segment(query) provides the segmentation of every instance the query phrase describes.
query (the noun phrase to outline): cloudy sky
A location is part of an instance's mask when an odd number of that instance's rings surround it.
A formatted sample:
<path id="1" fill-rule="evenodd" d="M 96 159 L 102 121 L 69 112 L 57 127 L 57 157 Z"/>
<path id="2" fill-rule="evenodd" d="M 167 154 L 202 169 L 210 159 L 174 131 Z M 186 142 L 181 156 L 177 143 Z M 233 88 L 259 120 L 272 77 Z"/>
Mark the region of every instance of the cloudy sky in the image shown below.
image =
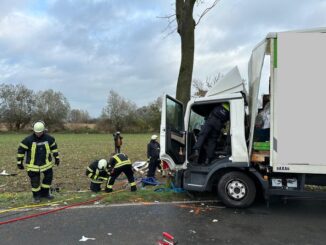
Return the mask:
<path id="1" fill-rule="evenodd" d="M 180 39 L 177 33 L 167 35 L 169 31 L 164 31 L 167 25 L 167 20 L 158 17 L 172 14 L 174 10 L 174 0 L 0 0 L 0 83 L 15 84 L 22 83 L 35 91 L 49 89 L 60 91 L 67 97 L 72 108 L 87 110 L 94 117 L 99 116 L 111 89 L 140 106 L 147 105 L 165 92 L 174 96 L 180 60 Z M 196 28 L 196 45 L 194 71 L 194 78 L 204 80 L 208 77 L 213 77 L 220 73 L 224 74 L 237 64 L 243 77 L 247 78 L 247 64 L 252 48 L 270 32 L 326 26 L 326 0 L 221 0 L 218 5 L 207 14 Z M 196 7 L 195 16 L 196 20 L 203 10 L 204 5 Z"/>

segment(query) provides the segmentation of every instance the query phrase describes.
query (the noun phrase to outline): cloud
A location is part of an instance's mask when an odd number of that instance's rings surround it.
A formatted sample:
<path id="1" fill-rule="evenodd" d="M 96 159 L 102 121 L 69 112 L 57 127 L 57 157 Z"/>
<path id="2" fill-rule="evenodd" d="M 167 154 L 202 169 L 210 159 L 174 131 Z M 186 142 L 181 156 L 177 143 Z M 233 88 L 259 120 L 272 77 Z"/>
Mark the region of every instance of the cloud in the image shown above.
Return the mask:
<path id="1" fill-rule="evenodd" d="M 174 96 L 180 61 L 180 39 L 177 32 L 167 36 L 163 31 L 167 25 L 167 20 L 158 17 L 173 14 L 174 0 L 144 0 L 140 1 L 126 0 L 115 1 L 101 0 L 84 0 L 82 5 L 79 0 L 2 0 L 0 6 L 0 81 L 7 83 L 22 83 L 34 90 L 52 89 L 61 91 L 68 99 L 73 108 L 88 110 L 92 116 L 99 116 L 111 89 L 140 106 L 145 105 L 158 97 L 165 91 Z M 238 65 L 243 76 L 246 77 L 246 65 L 252 49 L 268 32 L 322 26 L 326 20 L 325 14 L 326 6 L 325 1 L 313 0 L 309 1 L 299 0 L 276 1 L 258 0 L 245 1 L 241 0 L 222 1 L 203 18 L 196 29 L 196 42 L 194 72 L 194 77 L 203 80 L 221 73 L 225 73 L 234 66 Z M 207 5 L 198 5 L 195 10 L 196 19 Z"/>

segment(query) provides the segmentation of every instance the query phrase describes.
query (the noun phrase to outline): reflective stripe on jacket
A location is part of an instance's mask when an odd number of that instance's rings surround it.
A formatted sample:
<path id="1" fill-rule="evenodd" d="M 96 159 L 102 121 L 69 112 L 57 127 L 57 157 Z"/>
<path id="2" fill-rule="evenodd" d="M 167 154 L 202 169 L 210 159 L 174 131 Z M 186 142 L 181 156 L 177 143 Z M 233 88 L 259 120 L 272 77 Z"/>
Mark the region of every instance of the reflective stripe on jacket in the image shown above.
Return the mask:
<path id="1" fill-rule="evenodd" d="M 123 166 L 126 165 L 131 165 L 131 161 L 128 158 L 124 153 L 119 153 L 114 155 L 113 155 L 109 162 L 109 165 L 114 166 L 114 168 L 118 168 Z"/>
<path id="2" fill-rule="evenodd" d="M 107 169 L 101 170 L 98 167 L 98 160 L 97 160 L 93 162 L 86 168 L 86 176 L 88 176 L 91 180 L 91 182 L 100 184 L 104 182 L 102 181 L 108 180 L 109 175 Z"/>
<path id="3" fill-rule="evenodd" d="M 34 133 L 24 139 L 19 145 L 17 155 L 17 161 L 22 163 L 26 155 L 26 163 L 27 171 L 39 172 L 43 172 L 53 167 L 52 160 L 52 156 L 55 158 L 59 158 L 59 154 L 58 150 L 57 145 L 54 138 L 50 135 L 44 134 L 40 137 L 37 137 Z"/>

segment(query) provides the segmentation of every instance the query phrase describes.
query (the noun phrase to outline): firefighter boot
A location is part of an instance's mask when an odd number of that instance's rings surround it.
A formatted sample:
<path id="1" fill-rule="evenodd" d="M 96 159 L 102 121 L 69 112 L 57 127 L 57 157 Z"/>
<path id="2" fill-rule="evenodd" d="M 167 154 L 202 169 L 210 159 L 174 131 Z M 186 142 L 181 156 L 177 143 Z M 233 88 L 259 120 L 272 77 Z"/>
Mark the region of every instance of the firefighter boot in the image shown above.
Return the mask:
<path id="1" fill-rule="evenodd" d="M 41 197 L 45 198 L 49 200 L 53 200 L 54 198 L 54 196 L 50 194 L 50 189 L 48 188 L 41 188 Z"/>
<path id="2" fill-rule="evenodd" d="M 107 193 L 113 192 L 114 191 L 110 188 L 106 188 L 105 191 Z"/>
<path id="3" fill-rule="evenodd" d="M 133 192 L 137 191 L 137 187 L 135 186 L 131 186 L 131 192 Z"/>
<path id="4" fill-rule="evenodd" d="M 33 192 L 33 203 L 35 203 L 36 204 L 41 202 L 41 199 L 40 192 Z"/>

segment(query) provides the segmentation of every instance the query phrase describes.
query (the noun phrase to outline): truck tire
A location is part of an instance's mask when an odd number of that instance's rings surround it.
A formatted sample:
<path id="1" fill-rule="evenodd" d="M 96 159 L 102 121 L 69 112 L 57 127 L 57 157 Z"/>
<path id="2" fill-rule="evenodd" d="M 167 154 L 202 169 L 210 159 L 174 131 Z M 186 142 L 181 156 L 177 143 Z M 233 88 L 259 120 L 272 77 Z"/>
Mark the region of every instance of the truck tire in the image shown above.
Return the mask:
<path id="1" fill-rule="evenodd" d="M 247 207 L 251 205 L 255 199 L 256 193 L 256 188 L 254 183 L 252 179 L 245 174 L 241 172 L 233 171 L 234 172 L 229 172 L 223 175 L 220 179 L 217 186 L 217 193 L 222 202 L 228 207 L 237 208 L 243 208 Z"/>

